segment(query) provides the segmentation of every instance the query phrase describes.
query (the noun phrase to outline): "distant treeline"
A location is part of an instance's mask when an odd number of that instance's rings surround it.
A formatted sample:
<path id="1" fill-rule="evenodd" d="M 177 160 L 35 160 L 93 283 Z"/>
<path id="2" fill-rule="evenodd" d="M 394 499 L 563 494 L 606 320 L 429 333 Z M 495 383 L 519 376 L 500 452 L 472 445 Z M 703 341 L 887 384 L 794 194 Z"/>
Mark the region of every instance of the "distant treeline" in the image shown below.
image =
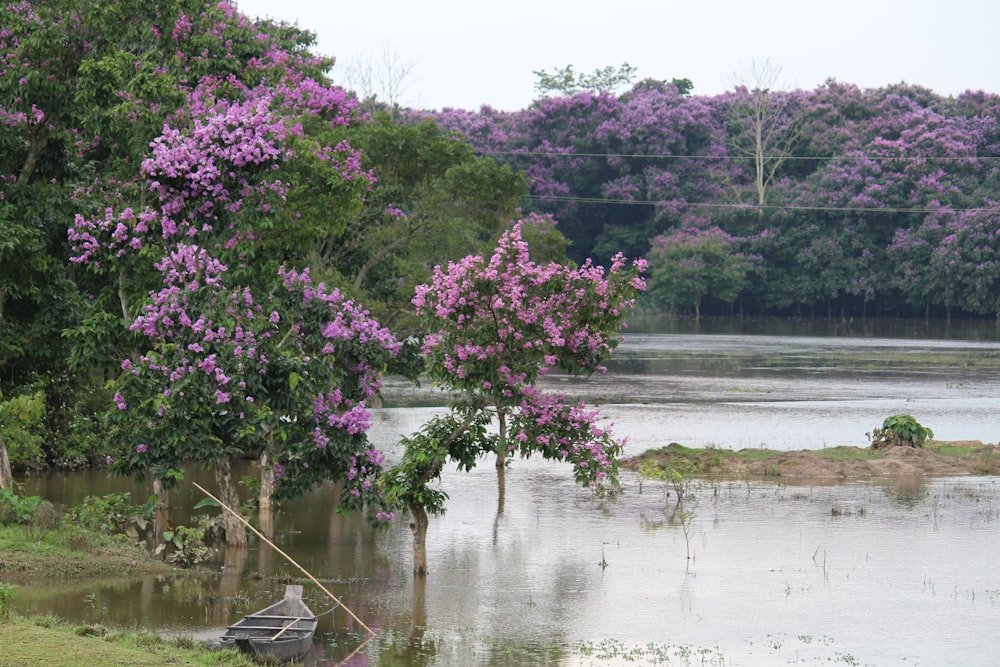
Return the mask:
<path id="1" fill-rule="evenodd" d="M 444 110 L 431 115 L 443 127 L 461 134 L 483 155 L 524 171 L 532 179 L 526 208 L 554 215 L 575 260 L 607 258 L 617 251 L 648 257 L 652 270 L 647 305 L 670 310 L 786 314 L 981 317 L 1000 313 L 1000 129 L 1000 96 L 977 91 L 946 98 L 924 88 L 903 84 L 869 90 L 832 80 L 813 91 L 772 89 L 765 77 L 716 96 L 696 96 L 675 82 L 642 81 L 621 95 L 589 92 L 541 100 L 518 112 Z"/>

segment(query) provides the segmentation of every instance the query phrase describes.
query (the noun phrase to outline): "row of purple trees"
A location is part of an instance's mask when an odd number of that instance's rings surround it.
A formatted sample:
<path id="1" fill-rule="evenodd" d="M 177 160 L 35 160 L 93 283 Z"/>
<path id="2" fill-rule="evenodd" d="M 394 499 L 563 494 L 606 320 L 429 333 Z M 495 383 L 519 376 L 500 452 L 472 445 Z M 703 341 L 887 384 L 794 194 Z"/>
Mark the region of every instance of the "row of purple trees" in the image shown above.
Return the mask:
<path id="1" fill-rule="evenodd" d="M 901 84 L 866 90 L 833 79 L 814 90 L 777 91 L 766 67 L 754 79 L 716 96 L 696 96 L 670 82 L 642 81 L 620 96 L 593 92 L 543 99 L 517 112 L 446 110 L 429 114 L 443 126 L 468 138 L 481 153 L 524 170 L 531 178 L 530 208 L 555 214 L 577 260 L 620 250 L 650 260 L 651 273 L 648 306 L 696 313 L 702 304 L 717 309 L 790 314 L 803 312 L 910 315 L 991 316 L 1000 313 L 1000 206 L 1000 96 L 976 91 L 945 98 L 918 86 Z"/>

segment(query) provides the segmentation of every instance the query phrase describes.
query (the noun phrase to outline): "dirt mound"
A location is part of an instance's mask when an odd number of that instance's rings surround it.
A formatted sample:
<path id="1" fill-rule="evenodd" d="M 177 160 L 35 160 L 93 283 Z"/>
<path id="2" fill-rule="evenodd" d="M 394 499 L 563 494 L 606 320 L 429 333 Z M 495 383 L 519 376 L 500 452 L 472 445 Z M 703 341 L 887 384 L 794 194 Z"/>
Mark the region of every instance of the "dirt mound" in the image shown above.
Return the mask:
<path id="1" fill-rule="evenodd" d="M 897 446 L 876 450 L 868 448 L 840 447 L 833 450 L 806 450 L 770 453 L 762 456 L 758 450 L 727 452 L 711 449 L 698 450 L 681 447 L 675 443 L 666 447 L 646 453 L 630 464 L 638 470 L 644 460 L 653 460 L 662 467 L 683 470 L 686 476 L 694 476 L 733 479 L 777 479 L 795 483 L 832 484 L 870 478 L 934 477 L 968 475 L 1000 475 L 1000 445 L 987 444 L 977 441 L 935 441 L 922 448 Z"/>
<path id="2" fill-rule="evenodd" d="M 928 449 L 920 449 L 907 446 L 897 446 L 885 449 L 885 458 L 848 460 L 833 460 L 823 457 L 821 453 L 809 450 L 786 452 L 773 457 L 748 463 L 744 472 L 752 476 L 840 480 L 892 476 L 921 476 L 930 477 L 972 474 L 974 466 L 967 460 L 943 456 Z"/>

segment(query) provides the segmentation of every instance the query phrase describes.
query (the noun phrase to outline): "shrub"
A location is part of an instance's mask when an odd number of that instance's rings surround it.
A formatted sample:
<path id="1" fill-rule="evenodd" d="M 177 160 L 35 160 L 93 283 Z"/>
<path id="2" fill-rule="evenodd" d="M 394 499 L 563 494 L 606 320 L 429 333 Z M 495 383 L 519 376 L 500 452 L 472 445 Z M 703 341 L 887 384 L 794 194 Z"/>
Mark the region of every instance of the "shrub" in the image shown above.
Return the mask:
<path id="1" fill-rule="evenodd" d="M 0 620 L 6 620 L 10 615 L 11 602 L 13 598 L 13 587 L 8 584 L 0 583 Z"/>
<path id="2" fill-rule="evenodd" d="M 872 448 L 882 448 L 894 446 L 908 446 L 917 448 L 922 447 L 925 442 L 934 437 L 933 430 L 923 426 L 913 417 L 907 414 L 898 414 L 886 418 L 881 427 L 877 427 L 870 433 L 866 434 L 872 441 Z"/>
<path id="3" fill-rule="evenodd" d="M 81 527 L 108 534 L 126 534 L 134 538 L 140 537 L 151 524 L 156 500 L 152 499 L 143 505 L 132 504 L 129 492 L 104 495 L 100 497 L 88 496 L 76 507 L 70 510 L 69 515 Z"/>
<path id="4" fill-rule="evenodd" d="M 164 555 L 166 561 L 184 567 L 191 567 L 209 560 L 212 556 L 212 551 L 205 544 L 205 528 L 195 527 L 178 526 L 174 529 L 165 531 L 163 536 L 165 543 L 156 548 L 155 553 Z"/>
<path id="5" fill-rule="evenodd" d="M 37 509 L 48 502 L 39 496 L 20 497 L 8 489 L 0 489 L 0 525 L 12 525 L 16 524 L 25 525 L 32 523 Z"/>
<path id="6" fill-rule="evenodd" d="M 42 447 L 45 441 L 43 433 L 43 423 L 45 412 L 45 395 L 41 390 L 33 393 L 18 395 L 5 399 L 0 393 L 0 433 L 6 445 L 11 466 L 15 469 L 40 469 L 44 467 L 44 456 Z"/>

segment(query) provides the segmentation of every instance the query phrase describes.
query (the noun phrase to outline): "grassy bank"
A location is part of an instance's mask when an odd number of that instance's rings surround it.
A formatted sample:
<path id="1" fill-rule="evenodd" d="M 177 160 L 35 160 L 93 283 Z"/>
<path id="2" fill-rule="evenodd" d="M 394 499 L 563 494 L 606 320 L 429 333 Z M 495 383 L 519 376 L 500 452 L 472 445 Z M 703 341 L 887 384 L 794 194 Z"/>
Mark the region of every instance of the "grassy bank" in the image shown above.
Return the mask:
<path id="1" fill-rule="evenodd" d="M 107 667 L 132 667 L 225 665 L 241 667 L 258 665 L 236 651 L 211 651 L 190 640 L 165 640 L 155 633 L 114 631 L 100 626 L 72 626 L 50 616 L 26 617 L 13 615 L 7 618 L 0 617 L 0 667 L 77 667 L 84 665 Z"/>
<path id="2" fill-rule="evenodd" d="M 69 525 L 49 529 L 33 525 L 0 525 L 0 582 L 30 579 L 35 577 L 56 578 L 83 578 L 167 573 L 176 569 L 151 555 L 149 550 L 133 544 L 123 535 L 112 536 Z"/>

